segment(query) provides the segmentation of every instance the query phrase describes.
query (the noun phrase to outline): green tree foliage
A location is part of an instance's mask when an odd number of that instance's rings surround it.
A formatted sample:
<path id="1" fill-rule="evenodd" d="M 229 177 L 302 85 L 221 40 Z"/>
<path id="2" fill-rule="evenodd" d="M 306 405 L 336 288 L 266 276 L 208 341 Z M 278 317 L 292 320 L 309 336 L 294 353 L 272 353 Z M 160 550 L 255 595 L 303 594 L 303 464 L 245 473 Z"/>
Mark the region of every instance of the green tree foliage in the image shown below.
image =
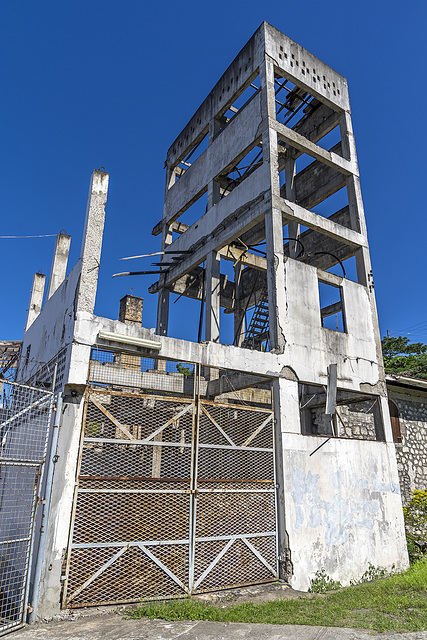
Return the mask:
<path id="1" fill-rule="evenodd" d="M 382 346 L 385 368 L 388 373 L 403 373 L 415 377 L 427 379 L 427 345 L 420 343 L 409 343 L 409 338 L 405 337 L 384 337 L 382 341 Z"/>

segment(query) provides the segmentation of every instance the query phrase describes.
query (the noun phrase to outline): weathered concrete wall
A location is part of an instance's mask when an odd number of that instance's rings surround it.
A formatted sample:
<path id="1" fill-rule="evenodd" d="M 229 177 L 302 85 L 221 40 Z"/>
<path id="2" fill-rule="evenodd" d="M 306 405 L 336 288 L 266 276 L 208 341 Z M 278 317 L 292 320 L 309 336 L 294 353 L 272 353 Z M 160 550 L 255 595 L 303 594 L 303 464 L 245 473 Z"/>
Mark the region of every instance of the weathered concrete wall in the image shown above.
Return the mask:
<path id="1" fill-rule="evenodd" d="M 402 443 L 395 443 L 397 460 L 403 503 L 408 503 L 414 490 L 427 490 L 427 392 L 420 389 L 403 389 L 387 385 L 389 398 L 394 401 L 398 408 L 402 439 Z"/>
<path id="2" fill-rule="evenodd" d="M 322 328 L 321 319 L 318 286 L 317 268 L 289 259 L 285 264 L 285 272 L 287 311 L 282 330 L 286 340 L 285 353 L 287 361 L 295 371 L 300 380 L 321 384 L 327 384 L 327 366 L 334 361 L 338 364 L 339 386 L 357 389 L 362 384 L 374 385 L 378 383 L 379 373 L 374 337 L 373 322 L 368 293 L 364 286 L 343 278 L 338 278 L 342 290 L 345 318 L 347 329 L 345 333 Z"/>
<path id="3" fill-rule="evenodd" d="M 328 575 L 346 585 L 353 579 L 360 578 L 370 564 L 390 568 L 395 564 L 397 569 L 407 568 L 406 542 L 403 531 L 403 519 L 397 470 L 393 464 L 393 443 L 332 439 L 311 457 L 309 456 L 326 438 L 286 434 L 283 444 L 284 450 L 284 481 L 287 528 L 294 572 L 291 582 L 295 589 L 307 590 L 317 571 L 324 568 Z"/>
<path id="4" fill-rule="evenodd" d="M 22 350 L 23 358 L 18 375 L 18 379 L 26 380 L 36 372 L 42 363 L 48 362 L 57 355 L 62 348 L 67 347 L 67 359 L 62 369 L 58 374 L 64 376 L 61 381 L 65 385 L 69 364 L 69 349 L 73 339 L 75 318 L 80 280 L 80 261 L 74 268 L 54 293 L 45 303 L 40 313 L 24 334 Z M 28 354 L 28 364 L 25 363 Z"/>

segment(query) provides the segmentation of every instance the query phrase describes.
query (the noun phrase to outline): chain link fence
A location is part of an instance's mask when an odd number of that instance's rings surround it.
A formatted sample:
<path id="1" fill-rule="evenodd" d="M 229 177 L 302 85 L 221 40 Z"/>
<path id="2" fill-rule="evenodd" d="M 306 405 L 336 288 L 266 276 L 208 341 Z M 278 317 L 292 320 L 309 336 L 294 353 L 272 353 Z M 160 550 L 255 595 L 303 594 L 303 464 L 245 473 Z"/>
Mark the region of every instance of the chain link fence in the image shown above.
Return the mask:
<path id="1" fill-rule="evenodd" d="M 35 517 L 44 466 L 53 406 L 53 392 L 8 381 L 0 381 L 0 636 L 24 624 L 26 613 L 29 567 L 31 559 Z"/>

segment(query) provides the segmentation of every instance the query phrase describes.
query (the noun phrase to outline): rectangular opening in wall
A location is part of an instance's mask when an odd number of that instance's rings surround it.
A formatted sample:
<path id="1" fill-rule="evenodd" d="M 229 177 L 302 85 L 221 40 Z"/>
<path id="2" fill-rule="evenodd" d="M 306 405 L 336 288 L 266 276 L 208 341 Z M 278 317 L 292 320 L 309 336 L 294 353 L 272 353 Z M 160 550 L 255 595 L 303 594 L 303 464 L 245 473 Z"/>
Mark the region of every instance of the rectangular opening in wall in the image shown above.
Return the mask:
<path id="1" fill-rule="evenodd" d="M 356 282 L 358 282 L 355 253 L 355 249 L 351 246 L 323 234 L 315 230 L 306 228 L 302 225 L 298 225 L 297 232 L 292 235 L 298 239 L 293 257 L 306 264 L 318 267 L 323 270 Z M 347 206 L 329 218 L 340 224 L 343 222 L 345 224 L 349 217 L 348 208 Z M 289 232 L 285 233 L 288 227 L 284 226 L 284 256 L 290 257 L 290 249 Z"/>
<path id="2" fill-rule="evenodd" d="M 275 72 L 275 79 L 276 118 L 279 122 L 292 129 L 312 142 L 326 149 L 341 141 L 340 129 L 336 129 L 339 124 L 340 114 L 313 96 L 304 88 L 298 86 L 284 76 L 279 72 Z M 301 68 L 302 80 L 308 68 Z M 327 135 L 335 129 L 333 136 Z"/>
<path id="3" fill-rule="evenodd" d="M 206 189 L 205 191 L 197 196 L 187 207 L 183 209 L 179 215 L 179 222 L 185 225 L 190 226 L 194 223 L 206 213 L 207 210 L 208 194 Z"/>
<path id="4" fill-rule="evenodd" d="M 249 80 L 233 97 L 232 101 L 222 109 L 216 118 L 216 137 L 229 123 L 249 102 L 260 90 L 260 79 L 258 74 L 253 79 Z"/>
<path id="5" fill-rule="evenodd" d="M 220 199 L 225 197 L 260 167 L 263 161 L 262 141 L 258 139 L 251 148 L 239 156 L 216 178 L 219 188 Z"/>
<path id="6" fill-rule="evenodd" d="M 248 267 L 243 270 L 242 277 L 242 296 L 240 308 L 239 325 L 236 329 L 235 340 L 235 345 L 240 335 L 240 346 L 243 348 L 267 352 L 270 350 L 269 332 L 269 311 L 268 294 L 266 272 Z"/>
<path id="7" fill-rule="evenodd" d="M 170 189 L 175 182 L 179 180 L 182 176 L 192 165 L 199 156 L 207 149 L 209 142 L 209 130 L 207 126 L 203 131 L 185 151 L 185 155 L 181 156 L 174 169 L 174 178 L 169 187 Z"/>
<path id="8" fill-rule="evenodd" d="M 346 176 L 339 171 L 319 160 L 314 160 L 309 154 L 297 152 L 299 150 L 279 140 L 279 176 L 281 197 L 323 217 L 330 218 L 349 205 Z M 286 178 L 285 173 L 286 162 L 285 158 L 288 158 L 288 171 L 292 172 L 292 163 L 295 163 L 294 168 L 295 175 L 292 190 L 286 188 Z M 339 223 L 348 228 L 352 228 L 350 216 L 342 217 Z M 333 147 L 337 152 L 339 147 Z M 359 227 L 354 230 L 359 231 Z"/>
<path id="9" fill-rule="evenodd" d="M 201 391 L 208 400 L 223 403 L 230 403 L 230 409 L 237 404 L 241 404 L 246 407 L 263 407 L 271 409 L 272 405 L 271 380 L 247 373 L 226 369 L 222 369 L 204 366 L 202 370 Z M 224 418 L 228 413 L 228 418 L 233 420 L 235 427 L 234 435 L 231 439 L 239 446 L 248 446 L 264 448 L 272 443 L 272 430 L 272 419 L 265 422 L 266 417 L 261 421 L 255 423 L 254 428 L 250 429 L 250 424 L 255 417 L 249 410 L 245 416 L 226 411 Z M 216 437 L 221 438 L 220 432 L 216 429 Z M 247 478 L 249 476 L 247 468 L 243 472 Z M 221 414 L 217 413 L 217 421 Z"/>
<path id="10" fill-rule="evenodd" d="M 343 438 L 363 440 L 384 441 L 384 430 L 379 396 L 370 395 L 341 389 L 337 389 L 335 412 L 331 415 L 326 413 L 326 388 L 317 385 L 299 384 L 299 395 L 301 426 L 302 434 L 308 435 Z"/>
<path id="11" fill-rule="evenodd" d="M 319 290 L 320 310 L 322 327 L 339 332 L 344 332 L 346 331 L 341 287 L 329 284 L 320 280 L 318 282 Z"/>

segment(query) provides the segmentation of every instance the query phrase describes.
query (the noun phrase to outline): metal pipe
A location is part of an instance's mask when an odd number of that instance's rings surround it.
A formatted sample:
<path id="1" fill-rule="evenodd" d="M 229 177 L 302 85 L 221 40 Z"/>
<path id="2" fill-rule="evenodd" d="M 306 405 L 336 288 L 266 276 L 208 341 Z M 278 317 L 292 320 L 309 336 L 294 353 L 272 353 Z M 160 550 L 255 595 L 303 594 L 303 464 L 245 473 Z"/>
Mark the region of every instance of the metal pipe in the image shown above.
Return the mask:
<path id="1" fill-rule="evenodd" d="M 34 587 L 31 600 L 32 611 L 29 615 L 28 620 L 30 624 L 36 621 L 37 612 L 40 594 L 40 580 L 45 551 L 47 532 L 47 525 L 50 507 L 53 481 L 54 470 L 57 459 L 56 455 L 56 451 L 58 440 L 62 406 L 63 402 L 63 395 L 61 391 L 58 395 L 55 417 L 55 424 L 53 426 L 53 434 L 50 452 L 51 454 L 47 461 L 47 472 L 45 490 L 45 498 L 41 521 L 41 532 L 37 552 L 37 559 L 34 574 Z"/>

